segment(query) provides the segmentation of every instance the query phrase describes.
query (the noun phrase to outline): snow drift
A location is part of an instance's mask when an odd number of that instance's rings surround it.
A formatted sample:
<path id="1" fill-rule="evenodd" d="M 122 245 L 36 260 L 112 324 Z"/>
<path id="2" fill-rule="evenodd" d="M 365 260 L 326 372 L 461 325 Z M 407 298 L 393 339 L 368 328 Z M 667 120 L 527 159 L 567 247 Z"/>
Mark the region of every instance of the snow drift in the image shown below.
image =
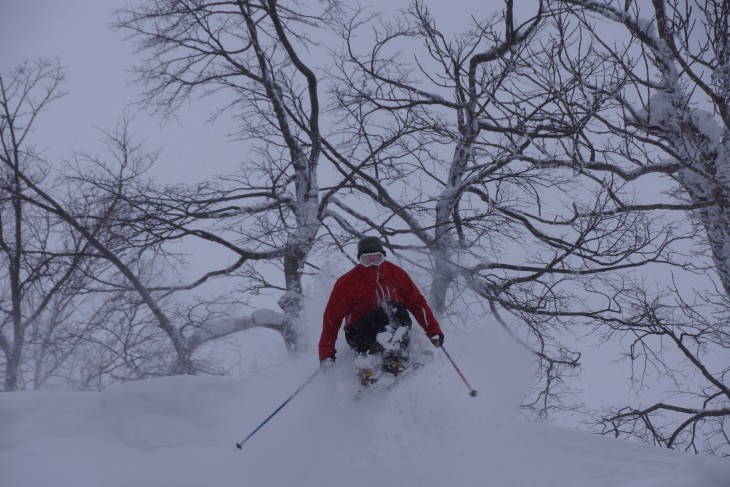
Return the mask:
<path id="1" fill-rule="evenodd" d="M 487 336 L 451 337 L 450 352 L 457 356 L 481 395 L 472 399 L 441 353 L 434 362 L 389 393 L 374 393 L 356 402 L 351 399 L 356 386 L 345 352 L 334 369 L 320 375 L 239 451 L 233 446 L 251 431 L 316 370 L 316 360 L 309 356 L 293 361 L 287 360 L 274 333 L 256 332 L 241 338 L 251 347 L 252 343 L 277 365 L 266 364 L 228 377 L 172 377 L 119 384 L 99 393 L 49 392 L 20 392 L 0 394 L 0 484 L 4 487 L 148 487 L 225 485 L 318 487 L 332 485 L 363 486 L 524 486 L 721 487 L 730 485 L 730 462 L 726 459 L 691 455 L 545 425 L 525 423 L 515 411 L 515 398 L 525 383 L 524 358 L 506 343 L 494 343 L 486 350 L 478 346 Z"/>

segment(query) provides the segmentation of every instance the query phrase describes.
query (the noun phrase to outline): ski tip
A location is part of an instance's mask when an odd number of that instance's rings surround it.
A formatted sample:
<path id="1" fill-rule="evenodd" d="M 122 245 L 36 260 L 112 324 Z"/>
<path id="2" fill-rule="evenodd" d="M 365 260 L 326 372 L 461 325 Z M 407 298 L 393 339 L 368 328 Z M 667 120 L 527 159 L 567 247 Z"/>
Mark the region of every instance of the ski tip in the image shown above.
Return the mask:
<path id="1" fill-rule="evenodd" d="M 469 394 L 472 397 L 476 397 L 477 395 L 477 391 L 475 390 L 471 390 Z"/>
<path id="2" fill-rule="evenodd" d="M 425 365 L 426 364 L 431 363 L 435 358 L 435 353 L 431 350 L 425 350 L 422 352 L 416 357 L 417 361 Z"/>
<path id="3" fill-rule="evenodd" d="M 393 373 L 386 372 L 381 374 L 376 384 L 382 386 L 389 387 L 395 384 L 397 379 Z"/>

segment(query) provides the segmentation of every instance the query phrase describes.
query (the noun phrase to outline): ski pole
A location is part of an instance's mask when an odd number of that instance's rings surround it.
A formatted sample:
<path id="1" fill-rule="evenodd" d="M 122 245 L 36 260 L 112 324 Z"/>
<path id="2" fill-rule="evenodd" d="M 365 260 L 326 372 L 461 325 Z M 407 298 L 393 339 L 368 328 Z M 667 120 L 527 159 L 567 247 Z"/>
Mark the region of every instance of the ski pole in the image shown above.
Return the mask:
<path id="1" fill-rule="evenodd" d="M 441 349 L 447 357 L 451 363 L 462 380 L 470 391 L 469 394 L 472 397 L 476 397 L 477 391 L 471 387 L 471 386 L 461 371 L 443 345 L 441 345 Z"/>
<path id="2" fill-rule="evenodd" d="M 309 378 L 306 382 L 302 385 L 288 398 L 268 417 L 257 427 L 247 436 L 240 442 L 236 443 L 236 447 L 240 450 L 245 443 L 252 437 L 270 420 L 278 413 L 300 392 L 318 375 L 321 369 L 317 369 Z"/>

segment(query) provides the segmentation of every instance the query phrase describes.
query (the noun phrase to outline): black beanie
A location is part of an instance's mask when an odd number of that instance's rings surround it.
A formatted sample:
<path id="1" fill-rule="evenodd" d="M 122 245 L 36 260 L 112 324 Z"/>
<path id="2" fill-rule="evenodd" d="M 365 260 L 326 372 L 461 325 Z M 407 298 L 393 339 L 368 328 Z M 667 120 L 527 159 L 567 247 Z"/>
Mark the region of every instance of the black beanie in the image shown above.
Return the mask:
<path id="1" fill-rule="evenodd" d="M 386 253 L 383 247 L 382 243 L 378 237 L 372 236 L 368 236 L 361 239 L 358 243 L 358 251 L 357 255 L 358 259 L 362 254 L 377 253 L 381 253 L 386 256 Z"/>

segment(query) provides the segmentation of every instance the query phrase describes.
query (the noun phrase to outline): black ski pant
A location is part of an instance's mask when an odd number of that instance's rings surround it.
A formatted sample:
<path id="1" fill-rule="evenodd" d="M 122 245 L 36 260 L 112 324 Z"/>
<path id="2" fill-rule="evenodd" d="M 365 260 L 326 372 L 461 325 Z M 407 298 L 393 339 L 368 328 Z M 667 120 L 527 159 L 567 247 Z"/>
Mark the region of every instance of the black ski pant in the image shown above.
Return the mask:
<path id="1" fill-rule="evenodd" d="M 359 354 L 382 354 L 386 356 L 398 356 L 402 358 L 407 358 L 407 348 L 409 344 L 409 333 L 412 322 L 409 313 L 403 304 L 396 302 L 389 302 L 367 314 L 357 321 L 348 326 L 345 332 L 345 337 L 348 344 Z M 377 340 L 378 335 L 384 332 L 388 333 L 380 338 L 386 342 L 385 346 Z"/>

